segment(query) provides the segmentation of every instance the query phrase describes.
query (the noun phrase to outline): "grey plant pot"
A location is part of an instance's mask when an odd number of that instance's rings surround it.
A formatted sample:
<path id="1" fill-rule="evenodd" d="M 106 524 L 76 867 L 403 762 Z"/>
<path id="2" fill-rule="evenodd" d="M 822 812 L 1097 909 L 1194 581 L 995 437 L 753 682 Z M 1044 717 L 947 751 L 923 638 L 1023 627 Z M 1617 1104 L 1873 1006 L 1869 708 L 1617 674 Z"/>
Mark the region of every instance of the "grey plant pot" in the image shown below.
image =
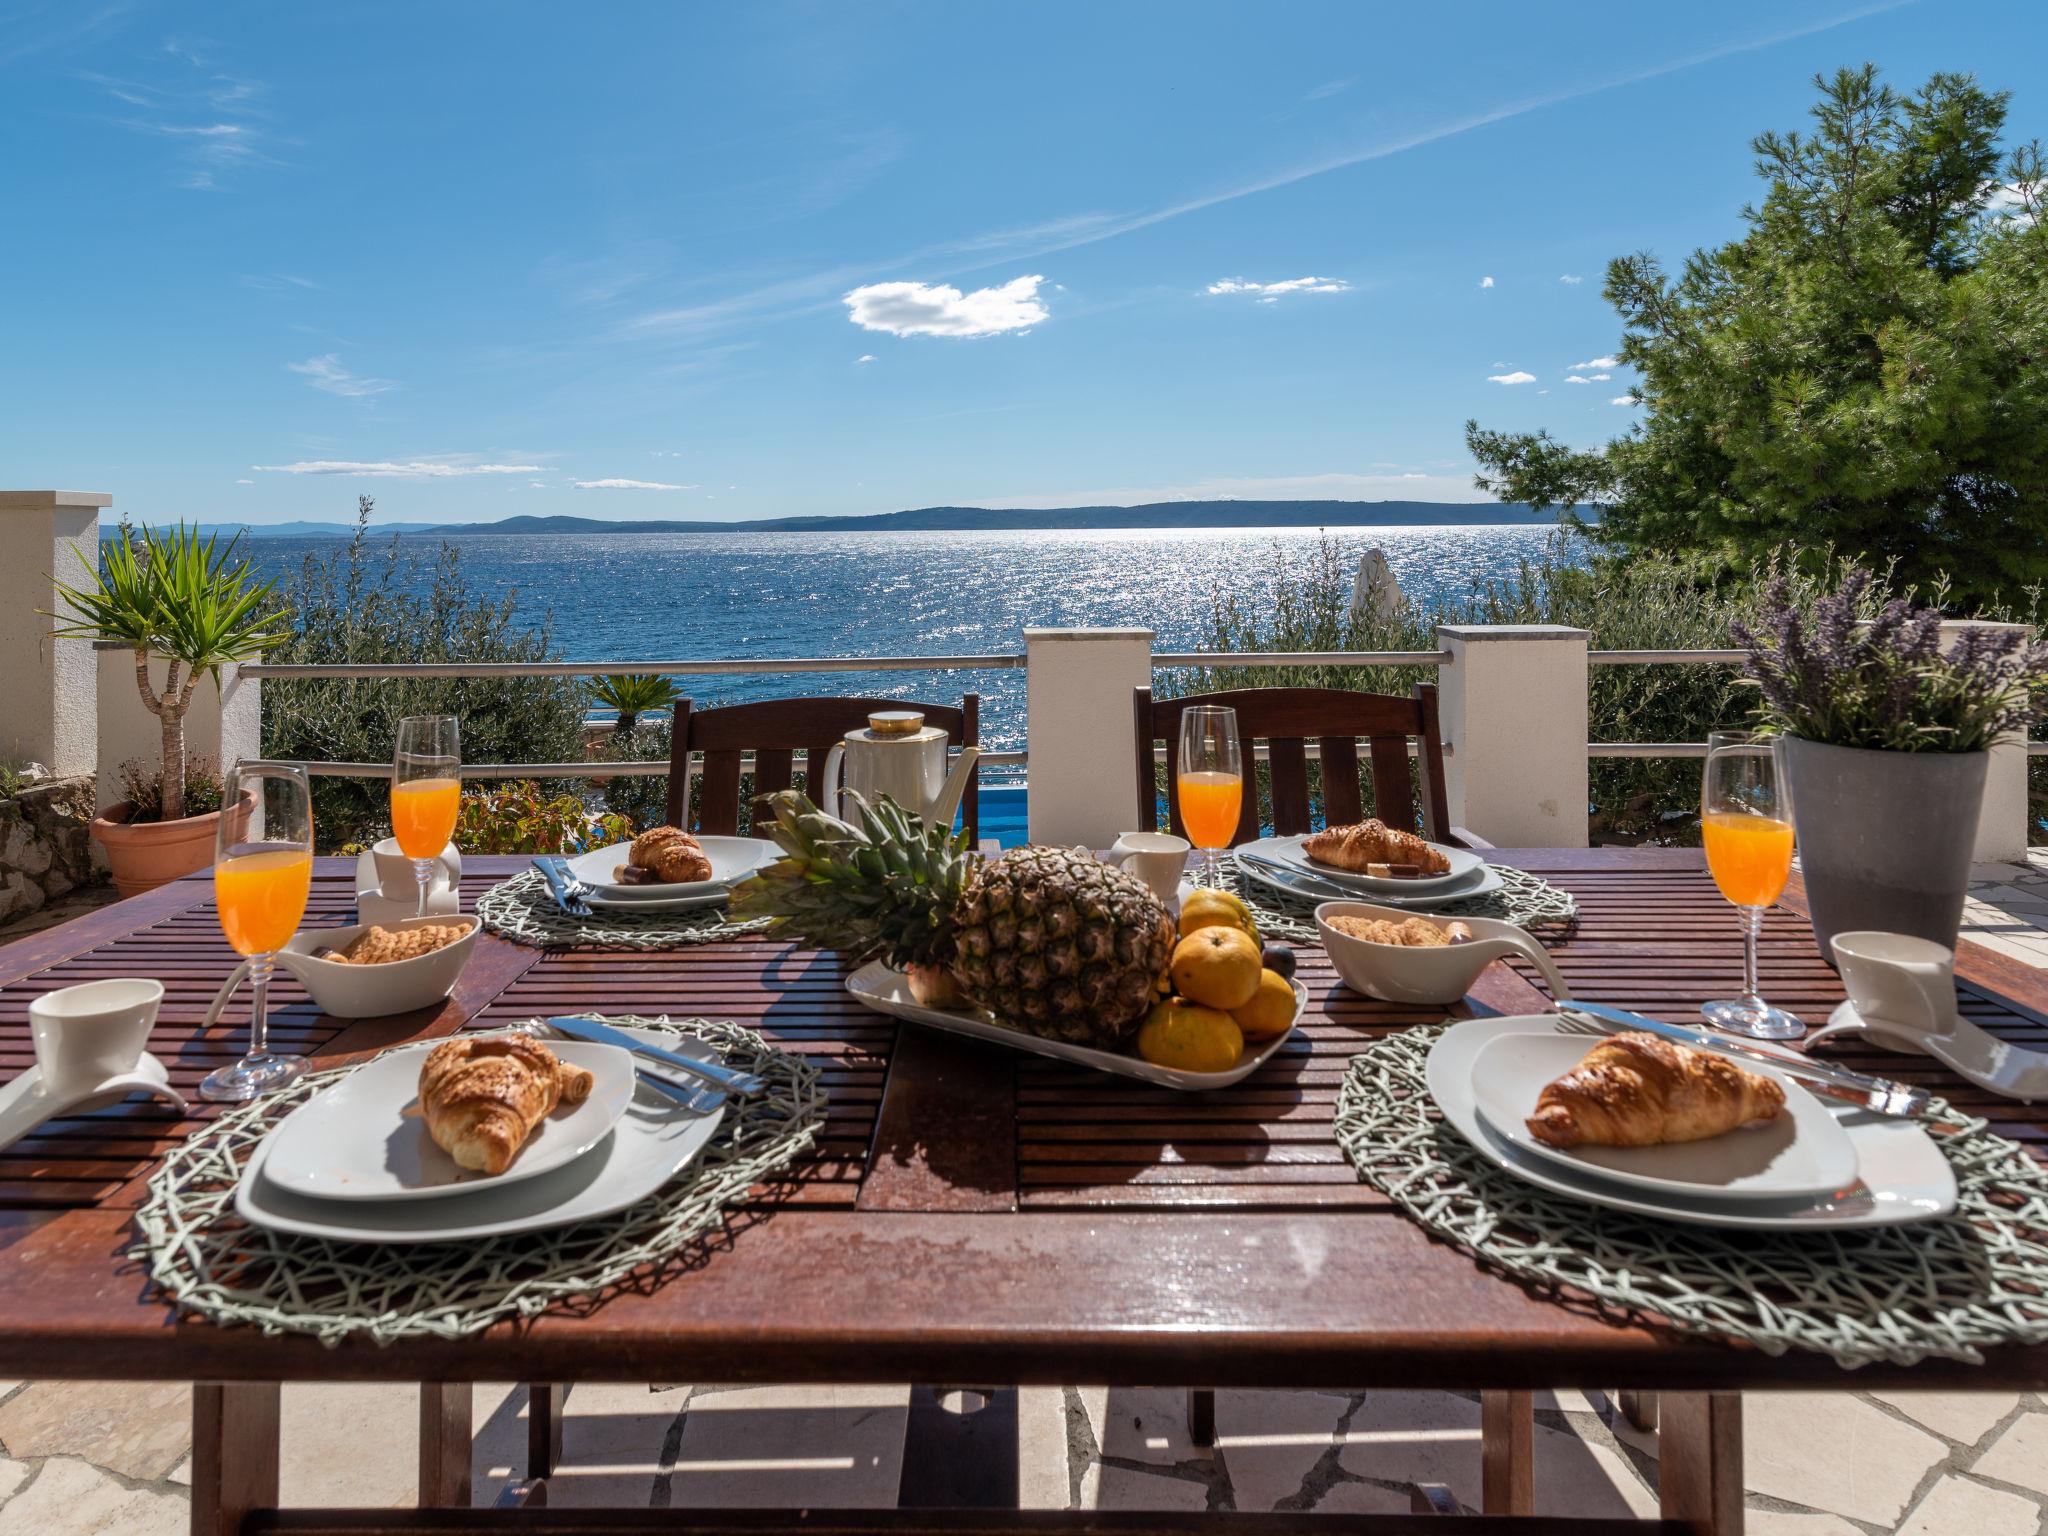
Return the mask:
<path id="1" fill-rule="evenodd" d="M 1869 929 L 1914 935 L 1951 947 L 1955 944 L 1969 878 L 1988 764 L 1988 753 L 1919 753 L 1850 748 L 1787 737 L 1782 744 L 1784 769 L 1791 798 L 1800 865 L 1816 938 L 1822 957 L 1833 964 L 1830 941 L 1835 933 Z"/>

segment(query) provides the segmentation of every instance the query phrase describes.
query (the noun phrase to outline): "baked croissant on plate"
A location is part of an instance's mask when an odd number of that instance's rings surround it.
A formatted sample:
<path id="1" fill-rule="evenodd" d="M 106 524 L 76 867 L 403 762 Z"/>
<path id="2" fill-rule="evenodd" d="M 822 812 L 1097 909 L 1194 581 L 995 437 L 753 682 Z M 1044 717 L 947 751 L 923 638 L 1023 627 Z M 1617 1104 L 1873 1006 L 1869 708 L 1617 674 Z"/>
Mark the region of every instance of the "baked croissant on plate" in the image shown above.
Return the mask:
<path id="1" fill-rule="evenodd" d="M 693 834 L 671 826 L 662 826 L 647 831 L 635 839 L 629 852 L 627 865 L 620 868 L 617 876 L 623 881 L 633 882 L 637 871 L 647 872 L 640 879 L 649 883 L 687 883 L 709 880 L 713 873 L 712 864 Z"/>
<path id="2" fill-rule="evenodd" d="M 1775 1120 L 1785 1109 L 1785 1095 L 1779 1083 L 1744 1069 L 1725 1056 L 1676 1044 L 1646 1033 L 1629 1031 L 1600 1041 L 1571 1071 L 1544 1087 L 1526 1127 L 1538 1140 L 1557 1148 L 1591 1145 L 1635 1147 L 1704 1140 L 1743 1126 Z"/>
<path id="3" fill-rule="evenodd" d="M 1371 864 L 1407 864 L 1417 866 L 1423 875 L 1446 874 L 1451 866 L 1444 854 L 1413 833 L 1389 827 L 1376 817 L 1351 826 L 1333 827 L 1307 837 L 1301 846 L 1303 854 L 1314 863 L 1362 874 Z"/>
<path id="4" fill-rule="evenodd" d="M 536 1125 L 559 1105 L 581 1104 L 594 1087 L 593 1073 L 560 1060 L 545 1044 L 523 1035 L 460 1036 L 443 1042 L 427 1055 L 419 1078 L 419 1101 L 430 1137 L 464 1169 L 496 1175 L 508 1169 Z"/>

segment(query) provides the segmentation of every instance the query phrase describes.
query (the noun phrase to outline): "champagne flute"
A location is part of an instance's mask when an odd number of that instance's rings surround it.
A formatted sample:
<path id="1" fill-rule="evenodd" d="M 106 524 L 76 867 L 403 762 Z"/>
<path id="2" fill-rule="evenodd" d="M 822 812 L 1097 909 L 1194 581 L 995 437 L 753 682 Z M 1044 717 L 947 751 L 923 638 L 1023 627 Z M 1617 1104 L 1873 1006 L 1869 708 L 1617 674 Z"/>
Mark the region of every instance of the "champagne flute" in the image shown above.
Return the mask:
<path id="1" fill-rule="evenodd" d="M 302 766 L 241 766 L 227 776 L 217 833 L 214 878 L 217 915 L 229 944 L 248 961 L 252 998 L 249 1050 L 238 1062 L 210 1073 L 199 1085 L 200 1096 L 208 1101 L 240 1102 L 291 1083 L 306 1069 L 304 1057 L 271 1053 L 267 1040 L 267 993 L 277 953 L 298 929 L 308 900 L 312 865 L 312 823 L 308 777 Z"/>
<path id="2" fill-rule="evenodd" d="M 1789 792 L 1782 778 L 1775 739 L 1746 732 L 1717 731 L 1710 734 L 1702 790 L 1702 836 L 1708 866 L 1723 896 L 1740 909 L 1743 925 L 1744 947 L 1743 996 L 1737 999 L 1707 1002 L 1700 1011 L 1709 1024 L 1724 1031 L 1761 1039 L 1788 1039 L 1802 1036 L 1806 1025 L 1793 1014 L 1769 1005 L 1759 994 L 1757 947 L 1765 910 L 1778 900 L 1788 880 L 1794 848 Z"/>
<path id="3" fill-rule="evenodd" d="M 1175 787 L 1180 819 L 1190 842 L 1203 852 L 1205 870 L 1214 878 L 1219 850 L 1231 846 L 1241 816 L 1244 779 L 1236 715 L 1233 707 L 1189 706 L 1181 715 Z"/>
<path id="4" fill-rule="evenodd" d="M 402 852 L 412 860 L 419 888 L 418 915 L 427 915 L 429 891 L 443 852 L 454 831 L 460 809 L 460 759 L 458 722 L 453 715 L 434 715 L 402 718 L 397 732 L 391 793 L 391 816 L 394 834 Z"/>

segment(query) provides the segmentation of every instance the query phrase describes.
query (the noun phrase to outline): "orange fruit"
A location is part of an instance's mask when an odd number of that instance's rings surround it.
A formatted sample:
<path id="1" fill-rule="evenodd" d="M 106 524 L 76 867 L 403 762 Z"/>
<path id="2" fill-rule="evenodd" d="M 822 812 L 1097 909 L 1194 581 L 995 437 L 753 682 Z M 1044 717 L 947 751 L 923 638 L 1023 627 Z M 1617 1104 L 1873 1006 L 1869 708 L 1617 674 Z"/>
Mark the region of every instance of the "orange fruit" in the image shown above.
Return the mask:
<path id="1" fill-rule="evenodd" d="M 1291 1028 L 1295 1016 L 1296 994 L 1287 979 L 1271 969 L 1262 969 L 1257 989 L 1250 1001 L 1231 1011 L 1232 1015 L 1247 1040 L 1263 1041 L 1285 1033 Z"/>
<path id="2" fill-rule="evenodd" d="M 1255 940 L 1260 937 L 1249 908 L 1244 901 L 1231 892 L 1211 887 L 1200 887 L 1191 891 L 1183 901 L 1178 926 L 1180 935 L 1185 938 L 1205 927 L 1220 926 L 1240 929 Z"/>
<path id="3" fill-rule="evenodd" d="M 1235 1066 L 1243 1050 L 1243 1034 L 1230 1014 L 1176 997 L 1156 1003 L 1140 1028 L 1136 1041 L 1139 1055 L 1149 1063 L 1190 1072 L 1222 1072 Z"/>
<path id="4" fill-rule="evenodd" d="M 1169 971 L 1176 991 L 1190 1001 L 1228 1012 L 1249 1002 L 1257 992 L 1262 968 L 1260 945 L 1238 928 L 1222 926 L 1203 927 L 1180 941 L 1173 951 Z"/>

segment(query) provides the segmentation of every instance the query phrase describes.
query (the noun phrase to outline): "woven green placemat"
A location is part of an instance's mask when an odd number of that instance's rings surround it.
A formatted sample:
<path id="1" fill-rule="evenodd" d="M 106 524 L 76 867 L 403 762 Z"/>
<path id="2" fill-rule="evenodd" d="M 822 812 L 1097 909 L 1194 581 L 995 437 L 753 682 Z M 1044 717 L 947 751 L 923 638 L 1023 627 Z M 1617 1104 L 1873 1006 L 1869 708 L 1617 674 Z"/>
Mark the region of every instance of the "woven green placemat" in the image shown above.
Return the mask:
<path id="1" fill-rule="evenodd" d="M 1740 1340 L 1774 1356 L 1795 1348 L 1825 1352 L 1846 1368 L 1881 1361 L 1908 1366 L 1930 1356 L 1979 1363 L 1985 1347 L 2048 1341 L 2048 1172 L 2024 1149 L 1936 1099 L 1925 1124 L 1956 1172 L 1961 1199 L 1953 1217 L 1911 1225 L 1846 1231 L 1730 1232 L 1637 1216 L 1556 1196 L 1517 1179 L 1478 1153 L 1435 1112 L 1425 1083 L 1428 1053 L 1443 1026 L 1408 1029 L 1372 1044 L 1352 1061 L 1337 1105 L 1336 1137 L 1364 1181 L 1387 1194 L 1411 1219 L 1500 1273 L 1548 1291 L 1572 1293 L 1621 1318 L 1656 1320 L 1684 1332 Z"/>
<path id="2" fill-rule="evenodd" d="M 1505 865 L 1492 865 L 1505 882 L 1499 890 L 1488 895 L 1450 902 L 1429 909 L 1428 915 L 1446 917 L 1475 916 L 1505 920 L 1530 929 L 1548 925 L 1567 926 L 1577 919 L 1577 904 L 1571 894 L 1527 872 Z M 1198 885 L 1222 885 L 1247 902 L 1264 936 L 1296 942 L 1319 942 L 1312 915 L 1318 900 L 1296 897 L 1248 876 L 1229 852 L 1220 853 L 1214 875 L 1197 863 L 1189 876 Z"/>
<path id="3" fill-rule="evenodd" d="M 662 1189 L 624 1211 L 570 1226 L 460 1243 L 370 1245 L 276 1233 L 249 1225 L 233 1212 L 234 1187 L 260 1140 L 296 1107 L 352 1069 L 320 1072 L 214 1120 L 165 1157 L 136 1220 L 141 1239 L 129 1254 L 145 1263 L 151 1282 L 182 1312 L 218 1324 L 252 1324 L 267 1333 L 304 1333 L 332 1345 L 355 1335 L 382 1344 L 417 1337 L 453 1338 L 581 1297 L 592 1304 L 628 1278 L 644 1281 L 695 1262 L 722 1226 L 725 1211 L 812 1146 L 827 1100 L 815 1068 L 734 1023 L 614 1015 L 611 1024 L 701 1036 L 732 1066 L 767 1076 L 772 1089 L 754 1100 L 729 1099 L 725 1118 L 703 1152 Z"/>
<path id="4" fill-rule="evenodd" d="M 767 929 L 767 919 L 730 921 L 723 906 L 636 916 L 615 910 L 596 910 L 590 918 L 578 918 L 562 911 L 553 900 L 544 878 L 535 870 L 527 870 L 489 889 L 477 901 L 475 909 L 485 928 L 515 942 L 535 947 L 603 947 L 657 950 L 680 948 Z"/>

